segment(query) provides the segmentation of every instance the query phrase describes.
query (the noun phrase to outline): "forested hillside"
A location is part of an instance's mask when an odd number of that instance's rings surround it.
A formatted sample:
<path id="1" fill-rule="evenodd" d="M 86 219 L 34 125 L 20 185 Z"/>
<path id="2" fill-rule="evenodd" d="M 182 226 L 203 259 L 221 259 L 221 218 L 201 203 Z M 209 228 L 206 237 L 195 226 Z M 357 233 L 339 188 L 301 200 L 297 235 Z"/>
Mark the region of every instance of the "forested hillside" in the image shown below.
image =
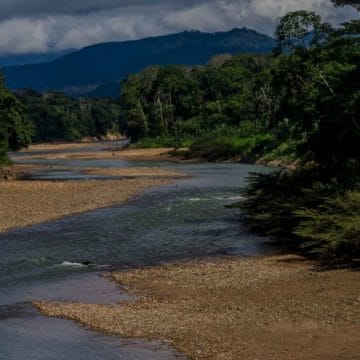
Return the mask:
<path id="1" fill-rule="evenodd" d="M 253 230 L 273 237 L 278 240 L 293 239 L 291 243 L 311 253 L 330 259 L 354 260 L 360 258 L 360 194 L 359 190 L 360 162 L 360 20 L 353 20 L 336 29 L 325 23 L 314 13 L 299 11 L 284 16 L 277 30 L 277 46 L 273 56 L 254 56 L 216 57 L 204 68 L 175 67 L 150 67 L 138 75 L 130 75 L 122 87 L 121 104 L 123 108 L 122 129 L 142 146 L 190 145 L 190 151 L 187 155 L 211 160 L 237 158 L 250 161 L 283 160 L 298 163 L 299 170 L 268 175 L 254 175 L 248 188 L 244 193 L 247 200 L 239 205 L 245 214 L 245 220 Z"/>
<path id="2" fill-rule="evenodd" d="M 47 93 L 41 94 L 31 90 L 22 90 L 13 95 L 6 88 L 1 77 L 0 82 L 0 165 L 8 162 L 6 154 L 9 150 L 17 150 L 27 146 L 32 142 L 65 141 L 79 140 L 85 137 L 100 138 L 110 135 L 119 136 L 119 122 L 121 109 L 118 103 L 110 99 L 71 99 L 60 93 Z"/>
<path id="3" fill-rule="evenodd" d="M 74 96 L 87 96 L 88 94 L 102 97 L 107 95 L 116 99 L 119 95 L 119 87 L 117 83 L 125 78 L 129 73 L 138 72 L 150 65 L 182 64 L 195 65 L 205 64 L 211 56 L 221 53 L 266 53 L 271 52 L 274 46 L 274 39 L 251 30 L 245 29 L 235 29 L 229 32 L 205 33 L 194 31 L 189 31 L 176 34 L 150 38 L 134 41 L 103 43 L 87 47 L 81 50 L 74 52 L 54 61 L 42 64 L 8 67 L 3 69 L 8 87 L 13 90 L 24 88 L 30 88 L 40 91 L 54 90 L 61 91 Z"/>

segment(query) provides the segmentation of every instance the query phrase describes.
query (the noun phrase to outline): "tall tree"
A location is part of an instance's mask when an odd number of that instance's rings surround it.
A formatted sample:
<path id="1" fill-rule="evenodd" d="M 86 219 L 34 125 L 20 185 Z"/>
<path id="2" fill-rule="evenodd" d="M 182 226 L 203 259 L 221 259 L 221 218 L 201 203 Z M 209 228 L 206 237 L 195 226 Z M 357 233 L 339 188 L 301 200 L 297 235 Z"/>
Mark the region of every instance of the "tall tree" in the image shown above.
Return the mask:
<path id="1" fill-rule="evenodd" d="M 333 30 L 330 24 L 322 23 L 320 16 L 310 11 L 301 10 L 288 13 L 281 20 L 279 25 L 277 26 L 275 36 L 276 34 L 277 45 L 274 51 L 277 54 L 291 51 L 300 46 L 304 47 L 318 44 L 326 38 Z"/>
<path id="2" fill-rule="evenodd" d="M 358 10 L 360 10 L 360 1 L 358 0 L 332 0 L 332 2 L 334 2 L 336 6 L 345 6 L 347 5 L 352 6 Z"/>
<path id="3" fill-rule="evenodd" d="M 0 74 L 0 161 L 5 160 L 5 155 L 8 150 L 16 150 L 22 147 L 26 147 L 30 143 L 33 130 L 32 125 L 26 116 L 22 105 L 14 95 L 13 95 L 6 89 L 3 77 Z"/>

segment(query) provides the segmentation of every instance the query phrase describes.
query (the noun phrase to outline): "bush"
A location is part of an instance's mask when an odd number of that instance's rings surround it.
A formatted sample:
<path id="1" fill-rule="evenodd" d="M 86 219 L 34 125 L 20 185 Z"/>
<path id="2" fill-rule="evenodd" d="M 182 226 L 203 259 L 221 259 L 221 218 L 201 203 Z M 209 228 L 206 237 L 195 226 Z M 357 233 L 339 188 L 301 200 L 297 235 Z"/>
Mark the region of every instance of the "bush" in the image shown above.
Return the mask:
<path id="1" fill-rule="evenodd" d="M 5 153 L 0 153 L 0 166 L 4 166 L 12 164 L 11 163 L 11 162 L 8 157 L 7 157 Z"/>
<path id="2" fill-rule="evenodd" d="M 238 205 L 244 211 L 244 221 L 253 231 L 279 239 L 287 238 L 298 224 L 299 220 L 293 215 L 294 211 L 306 206 L 317 206 L 321 201 L 322 196 L 330 192 L 329 188 L 312 182 L 312 177 L 316 177 L 315 173 L 310 175 L 310 171 L 299 171 L 295 172 L 281 171 L 268 174 L 251 174 L 249 181 L 249 185 L 242 192 L 246 200 Z"/>
<path id="3" fill-rule="evenodd" d="M 296 216 L 303 219 L 295 229 L 294 233 L 303 239 L 304 242 L 302 246 L 323 258 L 328 259 L 337 259 L 346 261 L 353 260 L 360 260 L 360 191 L 349 191 L 344 194 L 326 200 L 325 203 L 316 209 L 303 209 L 295 212 Z"/>
<path id="4" fill-rule="evenodd" d="M 176 148 L 183 147 L 187 147 L 191 145 L 192 141 L 192 140 L 188 139 L 186 140 L 178 139 L 174 137 L 170 136 L 161 136 L 157 137 L 148 137 L 141 139 L 140 140 L 136 142 L 134 146 L 138 148 L 153 148 L 172 147 Z"/>
<path id="5" fill-rule="evenodd" d="M 269 236 L 277 242 L 285 243 L 297 249 L 316 256 L 324 260 L 337 261 L 349 261 L 360 257 L 360 192 L 347 190 L 345 184 L 335 177 L 330 176 L 324 168 L 314 167 L 310 167 L 292 171 L 280 171 L 267 174 L 252 174 L 247 188 L 243 190 L 244 201 L 236 205 L 243 213 L 243 220 L 251 230 L 263 235 Z"/>
<path id="6" fill-rule="evenodd" d="M 266 155 L 264 160 L 270 161 L 277 160 L 293 162 L 297 160 L 298 157 L 297 152 L 297 142 L 289 139 L 286 141 L 281 143 L 267 154 Z"/>
<path id="7" fill-rule="evenodd" d="M 226 136 L 208 136 L 195 141 L 190 147 L 190 151 L 188 155 L 189 158 L 196 158 L 205 159 L 209 161 L 224 160 L 238 158 L 244 161 L 250 160 L 253 158 L 257 158 L 265 152 L 267 147 L 270 147 L 273 141 L 273 138 L 271 134 L 259 134 L 248 137 Z"/>

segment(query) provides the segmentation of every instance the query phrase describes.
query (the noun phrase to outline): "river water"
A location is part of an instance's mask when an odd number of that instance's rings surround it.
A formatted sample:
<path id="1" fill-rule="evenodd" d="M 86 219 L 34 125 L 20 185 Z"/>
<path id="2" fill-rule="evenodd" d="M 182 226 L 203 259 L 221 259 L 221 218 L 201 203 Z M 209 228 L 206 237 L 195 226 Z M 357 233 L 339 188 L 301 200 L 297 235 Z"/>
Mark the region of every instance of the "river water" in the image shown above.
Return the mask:
<path id="1" fill-rule="evenodd" d="M 66 300 L 109 304 L 131 299 L 115 285 L 99 275 L 111 269 L 126 269 L 182 259 L 200 258 L 222 255 L 258 255 L 269 251 L 265 239 L 251 234 L 240 224 L 238 211 L 224 207 L 240 200 L 239 189 L 245 185 L 249 172 L 263 172 L 269 170 L 257 166 L 241 164 L 184 164 L 148 161 L 90 160 L 32 160 L 30 162 L 71 168 L 65 171 L 51 170 L 33 172 L 34 179 L 77 179 L 81 181 L 90 176 L 80 173 L 80 167 L 118 167 L 159 166 L 188 173 L 190 177 L 173 184 L 152 189 L 133 199 L 127 204 L 68 217 L 63 219 L 0 234 L 0 360 L 55 360 L 139 359 L 178 359 L 180 355 L 167 346 L 155 342 L 122 340 L 104 336 L 86 330 L 69 321 L 45 318 L 27 303 L 32 300 Z M 97 143 L 91 150 L 100 151 Z"/>

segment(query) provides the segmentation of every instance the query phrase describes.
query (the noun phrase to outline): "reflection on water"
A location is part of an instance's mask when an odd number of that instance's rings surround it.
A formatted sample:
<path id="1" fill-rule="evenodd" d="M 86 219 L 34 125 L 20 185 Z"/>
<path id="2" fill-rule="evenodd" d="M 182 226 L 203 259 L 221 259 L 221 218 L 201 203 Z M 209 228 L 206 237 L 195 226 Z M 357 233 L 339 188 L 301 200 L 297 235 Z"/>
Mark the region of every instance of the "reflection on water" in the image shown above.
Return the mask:
<path id="1" fill-rule="evenodd" d="M 168 348 L 155 342 L 139 341 L 127 341 L 96 334 L 75 325 L 72 322 L 58 319 L 45 318 L 40 316 L 33 316 L 35 317 L 15 318 L 8 319 L 0 322 L 0 360 L 67 360 L 72 359 L 81 360 L 98 359 L 115 360 L 170 360 L 179 358 L 175 353 Z"/>
<path id="2" fill-rule="evenodd" d="M 41 169 L 33 170 L 28 172 L 29 180 L 63 180 L 61 181 L 68 180 L 105 180 L 109 178 L 108 176 L 99 175 L 93 174 L 88 174 L 80 169 L 78 170 L 68 170 L 60 169 L 50 170 L 46 169 Z M 111 177 L 119 179 L 122 177 L 117 176 L 118 177 Z"/>
<path id="3" fill-rule="evenodd" d="M 46 299 L 50 301 L 74 301 L 87 303 L 106 304 L 114 304 L 120 301 L 133 299 L 133 297 L 125 293 L 113 282 L 109 279 L 94 272 L 88 273 L 72 274 L 68 275 L 64 274 L 60 276 L 54 281 L 44 279 L 38 282 L 23 283 L 22 286 L 4 287 L 1 296 L 1 304 L 7 304 L 16 303 L 18 307 L 23 305 L 25 301 L 35 301 L 41 299 Z M 2 305 L 3 312 L 0 318 L 6 318 L 9 314 L 4 310 L 13 311 L 9 305 Z"/>
<path id="4" fill-rule="evenodd" d="M 123 296 L 115 286 L 98 277 L 96 273 L 113 267 L 122 268 L 155 264 L 167 261 L 224 254 L 257 255 L 268 251 L 264 239 L 248 233 L 239 222 L 239 215 L 236 210 L 224 208 L 229 204 L 241 200 L 238 189 L 245 185 L 246 179 L 250 171 L 268 171 L 264 168 L 241 164 L 182 164 L 145 161 L 91 160 L 41 160 L 42 163 L 60 166 L 83 168 L 87 167 L 160 166 L 188 173 L 191 177 L 170 185 L 150 190 L 126 204 L 69 217 L 61 220 L 0 234 L 0 308 L 3 314 L 0 324 L 0 359 L 22 359 L 21 354 L 28 349 L 27 359 L 169 359 L 176 356 L 167 349 L 151 353 L 148 347 L 141 345 L 126 347 L 120 341 L 97 336 L 77 327 L 70 322 L 42 318 L 33 311 L 29 314 L 24 302 L 35 299 L 75 300 L 79 301 L 112 302 L 121 300 Z M 68 179 L 80 174 L 77 169 L 69 171 L 50 171 L 32 174 L 36 178 Z M 17 342 L 19 336 L 24 340 Z M 34 349 L 39 349 L 37 356 Z M 30 330 L 35 327 L 36 333 Z"/>

